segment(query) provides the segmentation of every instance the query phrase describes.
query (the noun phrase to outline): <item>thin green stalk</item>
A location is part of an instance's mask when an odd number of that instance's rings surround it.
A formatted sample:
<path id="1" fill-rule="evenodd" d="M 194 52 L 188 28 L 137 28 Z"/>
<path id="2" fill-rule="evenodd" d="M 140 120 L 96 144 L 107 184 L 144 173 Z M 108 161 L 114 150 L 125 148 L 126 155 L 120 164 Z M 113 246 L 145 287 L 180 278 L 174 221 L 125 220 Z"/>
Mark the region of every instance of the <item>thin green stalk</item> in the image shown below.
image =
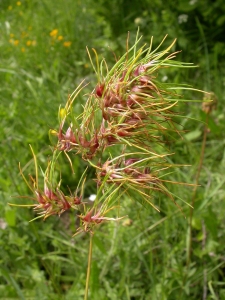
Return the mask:
<path id="1" fill-rule="evenodd" d="M 85 291 L 84 300 L 87 300 L 88 298 L 88 293 L 90 277 L 91 269 L 92 256 L 93 242 L 93 233 L 90 233 L 90 240 L 89 247 L 88 262 L 87 271 L 86 280 L 86 284 Z"/>
<path id="2" fill-rule="evenodd" d="M 192 225 L 193 214 L 196 197 L 197 188 L 199 183 L 200 174 L 202 169 L 205 151 L 206 142 L 207 138 L 208 126 L 209 115 L 207 114 L 206 122 L 204 127 L 204 131 L 201 150 L 200 159 L 196 175 L 195 180 L 195 185 L 193 191 L 192 199 L 189 217 L 189 231 L 188 235 L 189 235 L 188 239 L 187 256 L 187 262 L 186 260 L 187 268 L 190 264 L 191 258 L 192 238 Z"/>

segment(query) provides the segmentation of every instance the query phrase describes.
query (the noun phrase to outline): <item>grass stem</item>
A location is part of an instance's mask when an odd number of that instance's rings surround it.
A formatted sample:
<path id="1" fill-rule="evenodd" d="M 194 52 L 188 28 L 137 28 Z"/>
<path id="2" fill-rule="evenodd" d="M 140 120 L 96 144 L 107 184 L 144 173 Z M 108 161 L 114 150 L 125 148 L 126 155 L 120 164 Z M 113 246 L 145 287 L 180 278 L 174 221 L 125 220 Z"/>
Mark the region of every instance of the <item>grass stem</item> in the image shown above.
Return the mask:
<path id="1" fill-rule="evenodd" d="M 89 283 L 90 279 L 91 268 L 92 256 L 93 240 L 93 233 L 90 233 L 90 240 L 89 247 L 88 262 L 87 271 L 86 280 L 86 284 L 85 291 L 84 300 L 87 300 L 88 298 Z"/>
<path id="2" fill-rule="evenodd" d="M 187 250 L 187 259 L 186 263 L 187 267 L 190 265 L 191 259 L 192 239 L 192 224 L 193 214 L 196 197 L 197 188 L 199 183 L 200 174 L 202 169 L 205 151 L 207 137 L 208 129 L 208 124 L 209 116 L 207 113 L 206 118 L 206 123 L 205 123 L 203 136 L 202 145 L 201 151 L 199 164 L 198 167 L 195 178 L 195 185 L 193 191 L 192 200 L 191 204 L 192 208 L 190 208 L 189 221 L 189 234 Z"/>

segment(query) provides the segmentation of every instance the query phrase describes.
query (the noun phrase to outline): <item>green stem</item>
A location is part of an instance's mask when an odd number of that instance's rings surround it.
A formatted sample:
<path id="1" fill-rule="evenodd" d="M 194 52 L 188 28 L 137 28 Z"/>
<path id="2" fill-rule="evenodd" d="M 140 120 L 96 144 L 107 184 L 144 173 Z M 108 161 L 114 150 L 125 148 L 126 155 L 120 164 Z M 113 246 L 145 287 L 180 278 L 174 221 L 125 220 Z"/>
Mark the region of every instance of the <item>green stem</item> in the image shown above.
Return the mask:
<path id="1" fill-rule="evenodd" d="M 189 234 L 188 232 L 189 238 L 188 242 L 187 255 L 187 263 L 186 261 L 187 267 L 190 265 L 191 257 L 192 239 L 192 227 L 191 223 L 192 223 L 194 207 L 195 203 L 197 188 L 197 187 L 199 183 L 200 174 L 202 169 L 205 151 L 206 142 L 208 129 L 208 121 L 209 117 L 207 113 L 207 116 L 206 123 L 204 127 L 204 131 L 201 150 L 200 159 L 196 175 L 195 180 L 196 185 L 195 186 L 193 191 L 192 200 L 191 204 L 192 208 L 190 208 L 189 223 Z"/>
<path id="2" fill-rule="evenodd" d="M 91 233 L 90 236 L 89 250 L 88 259 L 87 273 L 86 278 L 86 284 L 85 291 L 84 300 L 87 300 L 88 298 L 88 291 L 89 287 L 90 275 L 91 269 L 92 255 L 93 237 L 93 233 Z"/>

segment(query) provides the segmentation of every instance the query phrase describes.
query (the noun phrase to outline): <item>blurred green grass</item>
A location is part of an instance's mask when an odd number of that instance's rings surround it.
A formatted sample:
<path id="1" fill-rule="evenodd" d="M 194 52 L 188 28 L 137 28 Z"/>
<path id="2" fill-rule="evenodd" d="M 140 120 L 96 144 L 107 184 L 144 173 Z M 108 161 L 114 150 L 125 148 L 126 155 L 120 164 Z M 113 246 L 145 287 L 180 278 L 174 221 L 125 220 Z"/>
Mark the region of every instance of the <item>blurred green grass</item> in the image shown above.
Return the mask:
<path id="1" fill-rule="evenodd" d="M 150 0 L 129 2 L 124 0 L 109 1 L 103 0 L 93 4 L 92 0 L 78 1 L 67 0 L 17 1 L 1 0 L 0 5 L 0 97 L 1 137 L 0 152 L 0 207 L 1 211 L 0 246 L 1 250 L 0 279 L 1 299 L 83 299 L 87 261 L 88 239 L 85 235 L 71 238 L 75 230 L 76 220 L 72 214 L 65 214 L 60 219 L 53 217 L 44 221 L 28 222 L 35 215 L 30 210 L 10 208 L 6 203 L 23 201 L 10 196 L 30 194 L 19 175 L 18 162 L 24 167 L 27 174 L 34 172 L 29 147 L 30 143 L 38 155 L 39 165 L 45 165 L 50 152 L 48 130 L 57 126 L 58 105 L 65 103 L 67 97 L 83 79 L 90 83 L 90 89 L 96 82 L 85 50 L 85 46 L 93 47 L 109 61 L 114 61 L 113 51 L 118 56 L 125 52 L 127 31 L 130 31 L 131 41 L 135 36 L 138 25 L 144 35 L 143 42 L 148 42 L 153 34 L 155 46 L 169 32 L 168 41 L 178 37 L 176 50 L 182 50 L 177 59 L 198 64 L 200 68 L 179 72 L 175 70 L 169 73 L 165 69 L 164 80 L 190 83 L 199 88 L 214 92 L 218 100 L 217 110 L 211 115 L 203 169 L 201 175 L 193 221 L 193 262 L 188 270 L 185 265 L 188 222 L 168 199 L 160 199 L 162 214 L 140 207 L 134 211 L 131 199 L 127 199 L 121 209 L 121 214 L 130 216 L 127 222 L 103 225 L 94 239 L 93 267 L 91 281 L 91 299 L 225 299 L 224 279 L 225 275 L 224 238 L 225 231 L 224 214 L 225 207 L 224 174 L 225 161 L 224 136 L 225 98 L 224 94 L 225 76 L 225 59 L 223 33 L 225 4 L 221 1 L 177 1 L 176 5 L 171 1 Z M 176 155 L 172 158 L 174 162 L 193 165 L 177 172 L 172 179 L 193 183 L 198 165 L 204 124 L 187 120 L 181 124 L 188 132 L 185 139 L 171 146 Z M 72 178 L 67 163 L 63 168 L 66 184 L 76 185 L 83 167 L 78 158 L 74 158 L 76 173 Z M 205 120 L 200 105 L 182 106 L 188 117 Z M 192 189 L 177 186 L 173 192 L 191 203 Z M 87 196 L 94 192 L 91 183 L 87 188 Z M 188 216 L 188 208 L 182 204 L 184 215 Z M 77 108 L 84 100 L 81 95 Z"/>

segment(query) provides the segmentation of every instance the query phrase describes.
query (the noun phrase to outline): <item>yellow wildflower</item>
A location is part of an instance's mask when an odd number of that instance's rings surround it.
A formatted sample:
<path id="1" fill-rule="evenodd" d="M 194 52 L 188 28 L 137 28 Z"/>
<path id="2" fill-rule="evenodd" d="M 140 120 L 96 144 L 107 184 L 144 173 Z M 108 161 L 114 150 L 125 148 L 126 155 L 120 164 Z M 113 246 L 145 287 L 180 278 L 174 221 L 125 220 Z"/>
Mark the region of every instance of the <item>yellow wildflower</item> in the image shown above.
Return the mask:
<path id="1" fill-rule="evenodd" d="M 58 37 L 59 42 L 60 41 L 63 40 L 63 36 L 61 35 L 59 36 Z"/>
<path id="2" fill-rule="evenodd" d="M 25 52 L 25 48 L 23 46 L 21 49 L 21 52 Z"/>
<path id="3" fill-rule="evenodd" d="M 67 41 L 66 40 L 63 44 L 64 47 L 70 47 L 72 43 L 73 42 Z"/>
<path id="4" fill-rule="evenodd" d="M 28 47 L 31 46 L 32 42 L 33 41 L 28 40 L 26 43 L 26 44 Z"/>
<path id="5" fill-rule="evenodd" d="M 53 29 L 50 33 L 51 38 L 52 37 L 56 37 L 58 33 L 58 29 Z"/>
<path id="6" fill-rule="evenodd" d="M 14 40 L 14 44 L 16 47 L 19 43 L 19 40 Z"/>
<path id="7" fill-rule="evenodd" d="M 21 2 L 19 1 L 18 0 L 16 4 L 18 5 L 16 6 L 19 6 L 21 5 Z"/>
<path id="8" fill-rule="evenodd" d="M 12 10 L 12 6 L 10 5 L 8 8 L 8 10 Z"/>
<path id="9" fill-rule="evenodd" d="M 32 42 L 32 46 L 36 46 L 36 41 L 34 39 Z"/>

